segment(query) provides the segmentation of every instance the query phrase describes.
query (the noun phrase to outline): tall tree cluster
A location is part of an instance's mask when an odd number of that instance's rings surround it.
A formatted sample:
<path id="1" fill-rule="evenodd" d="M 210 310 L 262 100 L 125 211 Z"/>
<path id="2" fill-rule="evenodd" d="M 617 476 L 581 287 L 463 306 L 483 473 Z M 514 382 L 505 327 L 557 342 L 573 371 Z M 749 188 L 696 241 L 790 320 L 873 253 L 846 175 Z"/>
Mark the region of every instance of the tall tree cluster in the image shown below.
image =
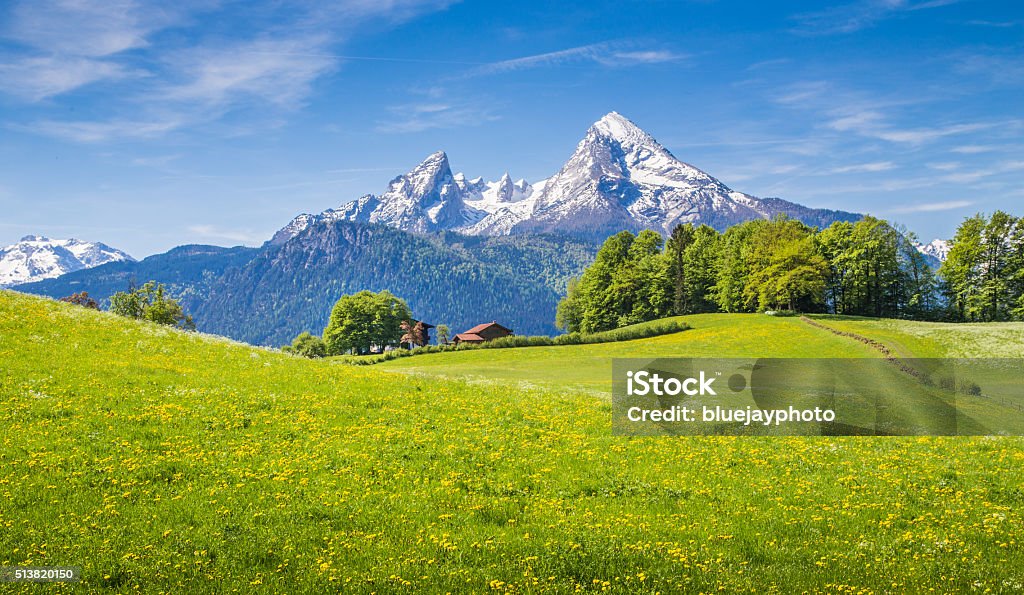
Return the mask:
<path id="1" fill-rule="evenodd" d="M 965 220 L 957 230 L 947 259 L 939 270 L 939 274 L 945 281 L 945 289 L 953 319 L 967 321 L 1000 321 L 1024 319 L 1024 218 L 1016 218 L 1000 210 L 987 217 L 980 214 Z"/>
<path id="2" fill-rule="evenodd" d="M 608 238 L 597 253 L 594 261 L 579 278 L 569 281 L 567 296 L 559 303 L 556 314 L 556 324 L 561 328 L 588 333 L 611 329 L 670 315 L 673 309 L 673 298 L 663 238 L 654 231 L 644 230 L 637 235 L 624 231 Z"/>
<path id="3" fill-rule="evenodd" d="M 856 222 L 837 222 L 822 231 L 786 217 L 745 222 L 720 233 L 707 225 L 677 225 L 666 241 L 653 231 L 622 232 L 606 240 L 592 265 L 569 284 L 567 294 L 558 307 L 556 324 L 569 331 L 596 332 L 666 316 L 708 312 L 749 312 L 776 310 L 932 320 L 1007 320 L 1024 318 L 1024 220 L 997 211 L 990 218 L 979 215 L 965 220 L 958 230 L 949 257 L 937 272 L 915 246 L 915 235 L 872 216 Z"/>
<path id="4" fill-rule="evenodd" d="M 397 344 L 402 337 L 402 325 L 412 319 L 409 307 L 405 301 L 385 290 L 377 293 L 365 290 L 354 294 L 342 296 L 333 307 L 328 325 L 323 332 L 323 340 L 328 355 L 339 355 L 345 353 L 366 354 L 374 347 L 382 348 L 389 345 Z"/>

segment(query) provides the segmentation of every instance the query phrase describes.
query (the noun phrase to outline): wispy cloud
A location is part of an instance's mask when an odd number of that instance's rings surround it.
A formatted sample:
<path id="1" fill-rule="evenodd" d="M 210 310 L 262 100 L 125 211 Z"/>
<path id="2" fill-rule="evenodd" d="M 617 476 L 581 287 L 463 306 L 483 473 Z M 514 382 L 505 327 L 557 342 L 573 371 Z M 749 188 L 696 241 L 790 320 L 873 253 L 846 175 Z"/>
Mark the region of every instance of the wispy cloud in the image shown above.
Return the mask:
<path id="1" fill-rule="evenodd" d="M 1007 52 L 983 51 L 962 52 L 953 56 L 954 69 L 959 75 L 976 76 L 989 83 L 1000 86 L 1019 86 L 1024 85 L 1024 60 L 1017 49 Z"/>
<path id="2" fill-rule="evenodd" d="M 971 206 L 973 202 L 965 200 L 954 200 L 952 201 L 944 201 L 912 204 L 899 206 L 888 209 L 887 212 L 895 214 L 904 214 L 947 211 L 965 208 Z"/>
<path id="3" fill-rule="evenodd" d="M 879 22 L 898 15 L 920 10 L 929 9 L 955 4 L 961 0 L 929 0 L 914 2 L 907 0 L 862 0 L 857 2 L 837 6 L 819 11 L 798 14 L 791 17 L 797 24 L 793 31 L 800 34 L 813 35 L 825 35 L 850 33 L 873 26 Z"/>
<path id="4" fill-rule="evenodd" d="M 35 102 L 65 93 L 93 83 L 108 80 L 122 79 L 132 74 L 132 70 L 122 65 L 109 61 L 77 56 L 58 57 L 60 56 L 29 56 L 0 65 L 0 84 L 11 94 L 31 102 Z"/>
<path id="5" fill-rule="evenodd" d="M 604 63 L 611 65 L 652 64 L 667 62 L 674 62 L 686 59 L 690 56 L 686 54 L 680 54 L 665 50 L 648 50 L 646 51 L 635 51 L 613 52 L 609 57 L 604 59 Z"/>
<path id="6" fill-rule="evenodd" d="M 259 233 L 249 230 L 224 229 L 213 225 L 201 224 L 188 226 L 187 231 L 197 236 L 214 240 L 226 240 L 232 242 L 239 242 L 245 244 L 257 244 L 262 242 L 265 238 L 265 234 Z"/>
<path id="7" fill-rule="evenodd" d="M 400 23 L 428 11 L 446 8 L 453 0 L 352 0 L 342 3 L 306 3 L 284 7 L 274 3 L 254 9 L 246 15 L 253 30 L 244 35 L 190 31 L 181 35 L 157 35 L 175 27 L 184 30 L 195 25 L 195 16 L 202 11 L 227 10 L 214 0 L 187 0 L 171 5 L 150 0 L 31 0 L 14 4 L 9 21 L 0 27 L 0 36 L 15 43 L 6 54 L 0 52 L 0 92 L 31 102 L 59 99 L 63 95 L 99 83 L 122 82 L 116 94 L 107 92 L 106 110 L 101 110 L 90 120 L 62 121 L 53 117 L 15 127 L 77 142 L 93 143 L 116 139 L 154 138 L 179 129 L 214 122 L 238 109 L 254 107 L 264 110 L 258 121 L 269 127 L 281 122 L 283 115 L 302 106 L 315 90 L 315 81 L 335 71 L 344 60 L 332 50 L 371 19 L 386 24 Z"/>
<path id="8" fill-rule="evenodd" d="M 991 145 L 983 145 L 972 144 L 968 145 L 963 145 L 950 149 L 952 152 L 962 154 L 976 154 L 994 151 L 998 147 Z"/>
<path id="9" fill-rule="evenodd" d="M 759 61 L 751 64 L 745 69 L 748 71 L 753 71 L 780 66 L 792 63 L 792 60 L 788 58 L 779 58 L 777 59 L 771 59 Z"/>
<path id="10" fill-rule="evenodd" d="M 832 85 L 826 81 L 820 80 L 795 82 L 774 93 L 773 99 L 780 104 L 790 106 L 807 106 L 818 107 L 823 103 L 823 98 L 833 95 Z"/>
<path id="11" fill-rule="evenodd" d="M 153 167 L 162 168 L 167 166 L 173 162 L 179 160 L 182 156 L 182 154 L 169 154 L 167 155 L 139 156 L 131 158 L 130 163 L 133 165 L 141 167 Z"/>
<path id="12" fill-rule="evenodd" d="M 393 118 L 378 124 L 377 131 L 388 133 L 412 133 L 435 129 L 475 126 L 498 119 L 490 107 L 468 104 L 451 105 L 443 103 L 429 103 L 417 104 L 413 103 L 393 106 L 389 108 Z"/>
<path id="13" fill-rule="evenodd" d="M 994 128 L 997 124 L 989 122 L 959 123 L 928 127 L 898 128 L 889 125 L 885 116 L 877 110 L 867 109 L 834 117 L 826 123 L 827 127 L 840 132 L 851 132 L 864 136 L 896 143 L 916 145 L 927 143 L 941 138 Z"/>
<path id="14" fill-rule="evenodd" d="M 142 139 L 159 137 L 182 126 L 185 122 L 177 117 L 172 116 L 162 120 L 149 120 L 115 119 L 104 121 L 68 121 L 46 120 L 27 125 L 19 125 L 14 128 L 82 143 L 93 143 L 116 139 Z"/>
<path id="15" fill-rule="evenodd" d="M 12 7 L 9 20 L 0 31 L 0 35 L 21 47 L 10 52 L 0 67 L 0 87 L 11 94 L 30 101 L 38 101 L 66 93 L 96 82 L 147 75 L 143 69 L 126 66 L 120 54 L 147 46 L 149 35 L 180 21 L 184 11 L 165 5 L 151 5 L 135 0 L 113 0 L 106 2 L 83 0 L 76 1 L 40 0 L 17 3 Z"/>
<path id="16" fill-rule="evenodd" d="M 952 172 L 942 177 L 943 181 L 958 183 L 972 183 L 992 177 L 1015 172 L 1024 171 L 1024 161 L 1004 161 L 985 168 L 975 169 L 961 169 L 953 168 L 948 171 Z"/>
<path id="17" fill-rule="evenodd" d="M 262 39 L 225 44 L 215 48 L 202 47 L 179 53 L 173 57 L 171 67 L 182 81 L 165 83 L 154 91 L 154 97 L 174 102 L 198 103 L 208 105 L 223 105 L 248 98 L 260 100 L 286 107 L 294 107 L 310 94 L 313 81 L 334 68 L 337 61 L 328 54 L 321 53 L 330 41 L 326 36 L 297 36 L 280 39 Z"/>
<path id="18" fill-rule="evenodd" d="M 165 3 L 153 4 L 134 0 L 78 1 L 58 0 L 33 0 L 18 2 L 11 11 L 11 18 L 4 30 L 5 37 L 36 49 L 63 55 L 102 57 L 146 46 L 150 34 L 178 21 L 182 16 L 181 10 Z"/>
<path id="19" fill-rule="evenodd" d="M 904 129 L 893 129 L 867 130 L 863 132 L 869 136 L 874 136 L 880 139 L 898 143 L 920 144 L 944 137 L 963 134 L 992 128 L 995 124 L 987 123 L 968 123 L 926 128 Z"/>
<path id="20" fill-rule="evenodd" d="M 980 26 L 998 28 L 1010 28 L 1020 26 L 1024 26 L 1024 20 L 995 21 L 989 20 L 976 19 L 967 21 L 966 24 L 974 26 Z"/>
<path id="21" fill-rule="evenodd" d="M 468 78 L 500 74 L 510 72 L 575 63 L 595 63 L 611 67 L 620 67 L 647 64 L 655 64 L 685 60 L 689 56 L 662 49 L 642 49 L 630 48 L 623 42 L 602 42 L 592 44 L 483 64 L 463 73 L 455 78 Z"/>
<path id="22" fill-rule="evenodd" d="M 874 162 L 850 165 L 834 168 L 828 172 L 834 174 L 859 173 L 863 173 L 882 172 L 891 170 L 896 167 L 894 163 L 890 161 L 883 161 L 881 162 Z"/>
<path id="23" fill-rule="evenodd" d="M 426 89 L 412 90 L 430 101 L 404 103 L 388 107 L 391 118 L 378 123 L 377 131 L 388 133 L 412 133 L 435 129 L 475 126 L 498 119 L 492 102 L 474 101 L 452 91 L 451 86 L 474 78 L 569 65 L 596 65 L 609 68 L 650 65 L 683 61 L 689 56 L 662 48 L 638 47 L 637 43 L 625 41 L 609 41 L 492 62 L 479 63 L 466 70 L 443 79 Z M 458 101 L 447 99 L 459 95 Z"/>

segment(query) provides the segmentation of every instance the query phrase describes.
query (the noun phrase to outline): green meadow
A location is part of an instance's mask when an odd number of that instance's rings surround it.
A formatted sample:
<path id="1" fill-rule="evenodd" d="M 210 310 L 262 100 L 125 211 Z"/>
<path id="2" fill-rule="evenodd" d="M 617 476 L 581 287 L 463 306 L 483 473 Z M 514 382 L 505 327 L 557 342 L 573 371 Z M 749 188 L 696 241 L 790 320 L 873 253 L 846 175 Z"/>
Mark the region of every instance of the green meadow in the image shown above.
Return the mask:
<path id="1" fill-rule="evenodd" d="M 612 357 L 878 357 L 876 349 L 793 318 L 723 314 L 685 317 L 692 330 L 637 341 L 576 346 L 470 350 L 410 357 L 371 366 L 351 366 L 338 359 L 311 360 L 0 290 L 0 566 L 74 565 L 83 567 L 83 583 L 22 588 L 27 592 L 527 592 L 994 592 L 1024 590 L 1024 438 L 638 438 L 611 436 L 607 395 Z M 1024 325 L 949 325 L 819 317 L 821 323 L 878 340 L 903 355 L 1022 357 Z"/>
<path id="2" fill-rule="evenodd" d="M 809 325 L 798 317 L 774 317 L 761 314 L 699 314 L 680 318 L 692 326 L 691 330 L 634 341 L 572 346 L 535 347 L 524 349 L 470 350 L 395 359 L 377 365 L 385 369 L 449 378 L 457 378 L 489 382 L 495 380 L 554 388 L 586 390 L 607 397 L 611 386 L 611 361 L 615 358 L 651 357 L 744 358 L 752 357 L 816 358 L 880 357 L 880 353 L 869 346 Z M 814 319 L 832 328 L 868 337 L 884 344 L 901 357 L 922 358 L 960 357 L 991 357 L 1024 358 L 1024 323 L 953 324 L 813 315 Z"/>

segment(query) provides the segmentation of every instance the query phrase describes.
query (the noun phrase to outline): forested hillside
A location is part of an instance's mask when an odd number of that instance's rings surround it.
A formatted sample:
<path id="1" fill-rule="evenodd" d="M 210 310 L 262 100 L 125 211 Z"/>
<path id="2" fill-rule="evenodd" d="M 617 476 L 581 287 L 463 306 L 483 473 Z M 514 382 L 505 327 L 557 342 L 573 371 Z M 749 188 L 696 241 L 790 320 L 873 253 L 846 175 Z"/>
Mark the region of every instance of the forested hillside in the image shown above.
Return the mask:
<path id="1" fill-rule="evenodd" d="M 383 226 L 343 221 L 317 223 L 282 246 L 267 246 L 246 266 L 229 271 L 213 286 L 208 299 L 199 304 L 193 315 L 201 329 L 257 344 L 283 345 L 304 329 L 319 334 L 325 326 L 333 304 L 343 295 L 363 290 L 388 291 L 406 300 L 416 318 L 435 324 L 447 324 L 458 332 L 478 323 L 499 320 L 519 334 L 548 334 L 554 332 L 554 311 L 567 279 L 578 273 L 592 259 L 596 247 L 578 241 L 551 237 L 528 237 L 472 238 L 454 234 L 418 235 Z"/>

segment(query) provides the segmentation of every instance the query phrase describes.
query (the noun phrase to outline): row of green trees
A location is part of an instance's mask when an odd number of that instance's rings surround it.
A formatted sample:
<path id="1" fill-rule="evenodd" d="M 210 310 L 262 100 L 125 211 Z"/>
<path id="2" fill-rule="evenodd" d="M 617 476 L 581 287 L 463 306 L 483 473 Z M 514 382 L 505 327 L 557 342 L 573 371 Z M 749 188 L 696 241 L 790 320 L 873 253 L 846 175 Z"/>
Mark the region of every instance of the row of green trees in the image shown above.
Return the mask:
<path id="1" fill-rule="evenodd" d="M 563 329 L 588 333 L 597 332 L 666 316 L 708 312 L 748 312 L 778 310 L 931 320 L 1004 320 L 1024 318 L 1024 220 L 998 211 L 990 217 L 978 215 L 964 221 L 957 232 L 947 260 L 936 272 L 916 248 L 914 235 L 873 216 L 854 222 L 837 222 L 822 231 L 786 217 L 745 222 L 720 233 L 708 226 L 678 225 L 666 241 L 654 231 L 622 232 L 607 239 L 593 262 L 579 278 L 570 281 L 566 297 L 558 305 L 556 323 Z"/>

